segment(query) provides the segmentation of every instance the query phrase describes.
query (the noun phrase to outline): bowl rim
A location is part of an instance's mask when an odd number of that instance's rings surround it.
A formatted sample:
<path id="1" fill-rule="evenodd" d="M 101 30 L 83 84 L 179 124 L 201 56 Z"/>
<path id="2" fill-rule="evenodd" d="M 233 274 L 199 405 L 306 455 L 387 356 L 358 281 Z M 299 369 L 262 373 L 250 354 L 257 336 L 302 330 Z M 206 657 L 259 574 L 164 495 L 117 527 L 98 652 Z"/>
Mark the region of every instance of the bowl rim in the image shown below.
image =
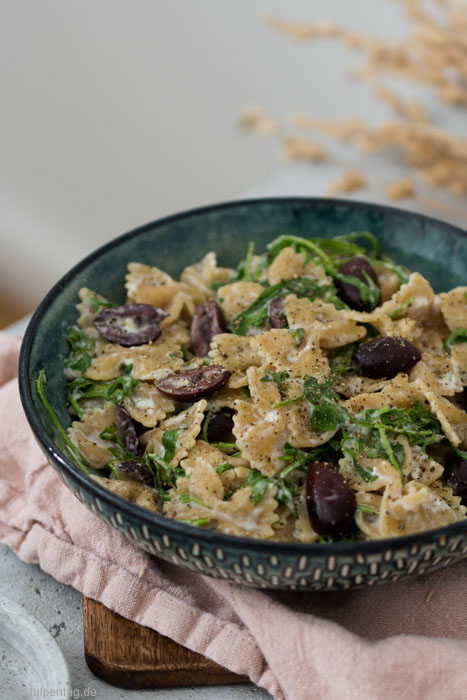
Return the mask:
<path id="1" fill-rule="evenodd" d="M 269 539 L 251 538 L 227 534 L 191 525 L 145 509 L 118 496 L 90 478 L 62 454 L 46 431 L 33 402 L 28 376 L 30 354 L 37 328 L 51 301 L 57 297 L 67 284 L 94 260 L 104 255 L 110 249 L 140 235 L 146 231 L 191 216 L 201 216 L 213 211 L 232 208 L 282 203 L 290 205 L 321 204 L 343 206 L 394 213 L 410 218 L 418 218 L 448 230 L 457 237 L 467 238 L 467 230 L 438 218 L 388 205 L 340 198 L 291 196 L 272 196 L 268 197 L 235 199 L 188 209 L 146 223 L 116 237 L 94 250 L 77 263 L 52 286 L 34 312 L 28 325 L 21 345 L 18 368 L 19 393 L 25 414 L 36 439 L 47 456 L 58 468 L 69 474 L 84 490 L 89 491 L 113 508 L 141 521 L 146 525 L 178 536 L 183 535 L 199 541 L 244 551 L 252 548 L 265 554 L 312 555 L 365 553 L 370 554 L 386 549 L 406 549 L 413 545 L 427 543 L 447 535 L 467 535 L 467 518 L 443 527 L 397 537 L 342 542 L 287 542 Z"/>

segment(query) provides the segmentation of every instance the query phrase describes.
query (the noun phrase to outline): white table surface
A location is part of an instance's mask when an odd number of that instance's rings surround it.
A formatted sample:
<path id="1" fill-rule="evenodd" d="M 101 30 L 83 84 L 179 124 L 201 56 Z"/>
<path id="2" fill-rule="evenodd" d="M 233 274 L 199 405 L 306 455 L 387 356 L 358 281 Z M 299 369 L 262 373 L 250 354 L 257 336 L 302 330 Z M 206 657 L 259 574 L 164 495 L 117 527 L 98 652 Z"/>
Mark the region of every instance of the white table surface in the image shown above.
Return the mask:
<path id="1" fill-rule="evenodd" d="M 68 662 L 74 687 L 79 690 L 82 698 L 86 689 L 95 689 L 98 700 L 133 700 L 137 698 L 156 698 L 160 700 L 250 700 L 270 697 L 268 693 L 252 685 L 185 688 L 140 691 L 122 690 L 114 688 L 96 678 L 88 669 L 84 659 L 81 593 L 56 581 L 37 566 L 20 561 L 6 546 L 0 545 L 0 572 L 0 593 L 9 597 L 22 605 L 35 615 L 55 636 Z M 330 179 L 341 170 L 338 161 L 317 168 L 304 165 L 293 165 L 282 169 L 261 186 L 249 192 L 247 196 L 256 197 L 279 195 L 302 196 L 324 194 Z M 406 207 L 462 225 L 467 221 L 467 210 L 462 208 L 458 200 L 422 189 L 419 198 L 403 201 Z M 403 174 L 399 165 L 371 161 L 367 156 L 355 157 L 355 166 L 372 172 L 371 187 L 355 194 L 353 198 L 384 202 L 382 194 L 385 181 Z M 27 324 L 26 319 L 6 329 L 10 332 L 23 333 Z"/>

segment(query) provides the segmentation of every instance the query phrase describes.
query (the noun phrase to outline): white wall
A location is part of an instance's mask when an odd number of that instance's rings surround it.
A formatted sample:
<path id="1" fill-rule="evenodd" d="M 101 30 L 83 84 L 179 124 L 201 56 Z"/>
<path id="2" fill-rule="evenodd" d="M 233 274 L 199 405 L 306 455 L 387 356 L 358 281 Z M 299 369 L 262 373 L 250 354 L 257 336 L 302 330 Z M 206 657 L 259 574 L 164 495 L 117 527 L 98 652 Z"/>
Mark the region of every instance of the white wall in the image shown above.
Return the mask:
<path id="1" fill-rule="evenodd" d="M 330 16 L 357 29 L 396 34 L 405 25 L 399 3 L 392 0 L 116 0 L 0 0 L 0 40 L 0 289 L 13 291 L 19 302 L 31 307 L 70 266 L 94 248 L 118 234 L 157 217 L 187 207 L 238 196 L 281 166 L 275 143 L 246 135 L 235 129 L 236 118 L 243 105 L 256 102 L 279 116 L 292 109 L 327 116 L 352 115 L 365 104 L 371 118 L 383 117 L 385 108 L 374 103 L 365 87 L 347 82 L 340 77 L 352 55 L 332 42 L 312 46 L 295 43 L 265 27 L 262 18 L 268 13 L 308 21 Z"/>

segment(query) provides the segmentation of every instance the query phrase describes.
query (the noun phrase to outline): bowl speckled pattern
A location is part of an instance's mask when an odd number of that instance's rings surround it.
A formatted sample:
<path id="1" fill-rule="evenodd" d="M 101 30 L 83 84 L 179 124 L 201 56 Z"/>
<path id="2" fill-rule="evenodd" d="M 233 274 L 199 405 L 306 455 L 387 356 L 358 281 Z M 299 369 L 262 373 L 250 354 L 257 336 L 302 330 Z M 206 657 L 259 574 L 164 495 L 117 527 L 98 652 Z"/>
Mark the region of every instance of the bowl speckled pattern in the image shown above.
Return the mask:
<path id="1" fill-rule="evenodd" d="M 467 556 L 467 520 L 436 530 L 385 540 L 328 544 L 283 543 L 240 538 L 197 528 L 147 511 L 118 497 L 91 480 L 69 461 L 63 448 L 63 441 L 37 396 L 35 381 L 41 368 L 45 368 L 47 379 L 47 395 L 62 424 L 68 427 L 71 418 L 66 408 L 63 363 L 68 351 L 65 333 L 69 324 L 76 322 L 77 292 L 84 284 L 120 304 L 124 299 L 123 280 L 128 262 L 135 261 L 158 266 L 176 277 L 186 265 L 198 260 L 208 251 L 216 250 L 220 265 L 233 265 L 244 255 L 249 241 L 254 240 L 258 251 L 276 236 L 283 234 L 327 237 L 367 229 L 377 236 L 385 253 L 427 277 L 437 292 L 466 283 L 467 233 L 441 221 L 389 207 L 341 200 L 305 198 L 274 198 L 232 202 L 189 211 L 151 223 L 117 238 L 90 255 L 77 265 L 53 287 L 34 314 L 24 338 L 20 359 L 19 376 L 21 397 L 27 417 L 41 447 L 65 484 L 94 512 L 140 547 L 159 557 L 204 574 L 256 587 L 296 590 L 330 590 L 355 588 L 433 571 Z"/>

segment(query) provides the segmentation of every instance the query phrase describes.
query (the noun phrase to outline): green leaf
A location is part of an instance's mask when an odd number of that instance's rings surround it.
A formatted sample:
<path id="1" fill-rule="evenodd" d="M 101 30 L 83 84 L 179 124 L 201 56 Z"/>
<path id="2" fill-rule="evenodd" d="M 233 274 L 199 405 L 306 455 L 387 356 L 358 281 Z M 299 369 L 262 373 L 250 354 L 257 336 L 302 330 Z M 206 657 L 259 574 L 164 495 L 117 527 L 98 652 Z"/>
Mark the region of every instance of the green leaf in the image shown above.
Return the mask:
<path id="1" fill-rule="evenodd" d="M 359 344 L 359 342 L 354 342 L 349 344 L 348 344 L 341 347 L 336 351 L 330 360 L 330 365 L 333 376 L 341 376 L 356 368 L 355 367 L 352 362 L 352 356 L 356 348 Z"/>
<path id="2" fill-rule="evenodd" d="M 164 448 L 164 460 L 167 462 L 171 462 L 175 454 L 176 449 L 176 445 L 180 431 L 180 429 L 175 429 L 173 430 L 166 430 L 162 435 L 162 444 Z"/>
<path id="3" fill-rule="evenodd" d="M 129 376 L 133 365 L 126 365 L 124 368 L 124 374 L 114 380 L 106 381 L 98 381 L 83 377 L 78 377 L 68 384 L 67 390 L 70 403 L 80 419 L 83 414 L 78 402 L 83 399 L 88 398 L 99 398 L 116 403 L 119 403 L 132 392 L 138 382 Z"/>
<path id="4" fill-rule="evenodd" d="M 333 380 L 332 376 L 321 385 L 315 377 L 306 376 L 304 380 L 304 393 L 306 398 L 312 406 L 311 427 L 315 430 L 323 432 L 334 431 L 347 422 L 348 416 L 346 410 L 337 403 L 337 395 L 332 391 L 331 386 Z"/>
<path id="5" fill-rule="evenodd" d="M 127 461 L 134 461 L 136 456 L 136 455 L 127 450 L 123 439 L 119 432 L 117 427 L 115 424 L 111 424 L 104 429 L 99 435 L 100 438 L 114 443 L 115 447 L 110 447 L 109 450 L 114 456 L 116 461 L 120 463 Z M 111 468 L 115 465 L 109 465 Z"/>
<path id="6" fill-rule="evenodd" d="M 357 506 L 357 510 L 358 510 L 365 513 L 379 516 L 380 514 L 380 510 L 372 506 L 370 506 L 366 504 L 358 503 Z"/>
<path id="7" fill-rule="evenodd" d="M 270 479 L 257 470 L 253 469 L 249 473 L 248 477 L 241 487 L 242 488 L 250 487 L 251 489 L 250 499 L 257 505 L 262 499 L 266 493 L 271 482 Z"/>
<path id="8" fill-rule="evenodd" d="M 289 331 L 291 335 L 294 340 L 295 346 L 298 347 L 302 344 L 304 338 L 305 330 L 304 328 L 297 328 L 295 329 L 290 329 Z"/>
<path id="9" fill-rule="evenodd" d="M 96 343 L 96 338 L 88 337 L 82 329 L 75 325 L 68 327 L 66 338 L 71 347 L 69 356 L 65 361 L 65 367 L 79 372 L 84 373 L 90 365 L 92 361 L 92 354 L 95 349 Z"/>
<path id="10" fill-rule="evenodd" d="M 215 470 L 218 475 L 220 475 L 226 471 L 237 468 L 235 467 L 237 466 L 229 463 L 221 463 L 215 467 Z"/>
<path id="11" fill-rule="evenodd" d="M 347 239 L 355 234 L 346 235 L 332 239 L 305 239 L 295 236 L 282 236 L 269 244 L 268 249 L 270 256 L 275 256 L 285 247 L 289 245 L 298 251 L 307 252 L 317 259 L 314 261 L 323 266 L 327 274 L 343 283 L 350 284 L 357 288 L 362 299 L 370 304 L 371 308 L 375 308 L 379 302 L 380 296 L 380 289 L 368 275 L 364 273 L 366 281 L 365 282 L 354 276 L 341 273 L 338 268 L 351 257 L 365 255 L 365 249 L 351 243 Z M 370 237 L 373 251 L 378 249 L 378 243 L 374 236 L 368 232 L 360 232 L 354 237 Z M 345 248 L 345 254 L 342 253 Z"/>
<path id="12" fill-rule="evenodd" d="M 212 518 L 206 517 L 202 517 L 204 518 L 186 519 L 176 519 L 180 522 L 188 524 L 195 526 L 202 527 L 208 525 L 211 519 Z"/>
<path id="13" fill-rule="evenodd" d="M 415 296 L 412 296 L 400 305 L 389 315 L 391 319 L 396 320 L 403 318 L 406 314 L 407 309 L 412 305 L 415 300 Z"/>
<path id="14" fill-rule="evenodd" d="M 222 451 L 226 453 L 230 456 L 237 456 L 237 451 L 240 455 L 241 454 L 238 450 L 238 447 L 236 443 L 218 442 L 216 443 L 211 443 L 213 446 Z M 235 452 L 235 455 L 232 453 Z"/>
<path id="15" fill-rule="evenodd" d="M 193 503 L 203 508 L 212 509 L 212 507 L 197 497 L 191 494 L 187 493 L 183 493 L 178 496 L 178 501 L 182 503 Z"/>
<path id="16" fill-rule="evenodd" d="M 284 387 L 284 383 L 289 376 L 287 371 L 274 372 L 272 371 L 266 371 L 260 381 L 265 382 L 273 382 L 277 384 L 278 388 L 280 394 L 283 395 L 285 390 Z"/>
<path id="17" fill-rule="evenodd" d="M 452 332 L 445 342 L 446 349 L 452 350 L 453 345 L 457 344 L 466 343 L 467 341 L 467 328 L 459 328 Z"/>
<path id="18" fill-rule="evenodd" d="M 255 301 L 245 310 L 232 319 L 230 326 L 231 332 L 241 335 L 244 335 L 252 328 L 261 326 L 267 320 L 269 307 L 272 300 L 276 297 L 284 297 L 290 294 L 294 294 L 300 297 L 312 299 L 320 298 L 327 302 L 333 303 L 338 308 L 348 308 L 337 296 L 335 288 L 331 285 L 320 285 L 316 280 L 306 277 L 298 277 L 289 280 L 285 280 L 265 289 Z"/>
<path id="19" fill-rule="evenodd" d="M 102 308 L 107 308 L 116 307 L 114 306 L 116 305 L 111 302 L 104 300 L 102 300 L 97 297 L 93 297 L 89 299 L 89 304 L 90 308 L 93 312 L 97 312 Z"/>
<path id="20" fill-rule="evenodd" d="M 36 388 L 40 399 L 47 411 L 52 421 L 55 425 L 63 439 L 65 443 L 65 448 L 78 467 L 85 473 L 88 473 L 88 464 L 85 458 L 71 440 L 62 426 L 45 393 L 46 374 L 44 369 L 42 369 L 39 374 L 36 381 Z"/>

